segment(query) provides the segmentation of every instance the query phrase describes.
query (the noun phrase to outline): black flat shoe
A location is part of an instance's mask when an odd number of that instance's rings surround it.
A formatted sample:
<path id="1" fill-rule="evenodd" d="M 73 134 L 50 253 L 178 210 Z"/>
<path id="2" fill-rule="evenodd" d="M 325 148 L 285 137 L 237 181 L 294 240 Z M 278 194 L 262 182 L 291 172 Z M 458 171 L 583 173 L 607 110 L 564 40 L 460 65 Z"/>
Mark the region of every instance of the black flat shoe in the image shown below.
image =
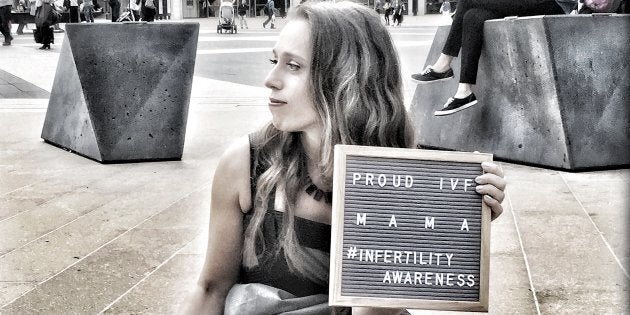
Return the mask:
<path id="1" fill-rule="evenodd" d="M 450 98 L 444 105 L 443 109 L 434 112 L 434 116 L 440 116 L 449 115 L 470 107 L 478 103 L 475 95 L 472 92 L 470 95 L 464 98 Z"/>
<path id="2" fill-rule="evenodd" d="M 423 72 L 411 75 L 412 81 L 419 83 L 423 83 L 439 81 L 450 79 L 454 77 L 453 69 L 449 68 L 446 72 L 435 72 L 429 65 Z"/>

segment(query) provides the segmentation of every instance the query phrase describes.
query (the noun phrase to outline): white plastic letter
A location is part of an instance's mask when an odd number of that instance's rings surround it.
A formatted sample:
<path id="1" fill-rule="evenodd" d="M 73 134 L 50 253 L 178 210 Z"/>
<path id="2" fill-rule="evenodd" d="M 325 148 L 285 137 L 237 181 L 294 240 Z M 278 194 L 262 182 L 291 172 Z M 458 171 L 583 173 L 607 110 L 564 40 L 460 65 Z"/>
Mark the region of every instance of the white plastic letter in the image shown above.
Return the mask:
<path id="1" fill-rule="evenodd" d="M 472 180 L 470 179 L 465 179 L 464 182 L 464 191 L 467 191 L 467 187 L 471 187 L 473 185 L 471 184 Z"/>
<path id="2" fill-rule="evenodd" d="M 454 190 L 455 190 L 458 183 L 458 180 L 460 179 L 455 179 L 454 183 L 453 180 L 453 178 L 450 179 L 451 183 L 451 189 Z"/>
<path id="3" fill-rule="evenodd" d="M 397 223 L 396 220 L 395 215 L 392 215 L 389 223 L 389 227 L 391 227 L 393 225 L 395 227 L 397 227 Z"/>
<path id="4" fill-rule="evenodd" d="M 411 188 L 413 185 L 413 177 L 408 175 L 406 175 L 405 178 L 405 187 L 407 188 Z"/>
<path id="5" fill-rule="evenodd" d="M 467 224 L 467 219 L 464 219 L 462 223 L 462 225 L 460 229 L 460 230 L 464 230 L 465 229 L 467 231 L 469 231 L 468 222 Z"/>
<path id="6" fill-rule="evenodd" d="M 434 229 L 434 217 L 425 217 L 425 228 L 429 228 Z"/>
<path id="7" fill-rule="evenodd" d="M 372 186 L 374 185 L 373 182 L 374 175 L 370 173 L 366 173 L 366 179 L 365 183 L 366 187 L 368 185 L 372 185 Z"/>
<path id="8" fill-rule="evenodd" d="M 366 218 L 366 213 L 357 213 L 357 220 L 356 225 L 364 225 L 365 227 L 367 219 Z"/>
<path id="9" fill-rule="evenodd" d="M 386 183 L 386 176 L 384 174 L 380 174 L 378 177 L 378 184 L 380 187 L 384 187 Z"/>
<path id="10" fill-rule="evenodd" d="M 391 285 L 391 278 L 389 272 L 390 271 L 386 271 L 386 273 L 383 280 L 383 283 L 390 283 Z"/>
<path id="11" fill-rule="evenodd" d="M 399 175 L 392 175 L 392 182 L 394 187 L 400 187 L 401 181 L 401 176 Z"/>

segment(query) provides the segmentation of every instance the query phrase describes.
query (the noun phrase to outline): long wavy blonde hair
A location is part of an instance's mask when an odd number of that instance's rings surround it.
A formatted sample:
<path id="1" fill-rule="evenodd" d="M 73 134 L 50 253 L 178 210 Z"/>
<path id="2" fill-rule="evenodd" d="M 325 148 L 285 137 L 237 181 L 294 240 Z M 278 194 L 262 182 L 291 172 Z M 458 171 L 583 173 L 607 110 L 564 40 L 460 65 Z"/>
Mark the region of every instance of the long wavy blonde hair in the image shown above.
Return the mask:
<path id="1" fill-rule="evenodd" d="M 343 144 L 409 148 L 413 146 L 413 131 L 403 103 L 402 81 L 398 56 L 389 33 L 373 10 L 351 2 L 309 2 L 300 5 L 290 12 L 289 18 L 307 21 L 310 25 L 311 42 L 313 49 L 311 64 L 311 91 L 315 107 L 323 126 L 319 160 L 319 169 L 327 186 L 332 186 L 334 148 L 335 144 Z M 296 198 L 307 183 L 307 157 L 302 145 L 300 132 L 282 132 L 269 124 L 256 134 L 252 142 L 256 149 L 257 155 L 255 159 L 264 171 L 258 178 L 253 205 L 254 214 L 245 231 L 243 266 L 248 267 L 257 266 L 256 243 L 265 244 L 261 230 L 265 215 L 273 201 L 276 192 L 281 191 L 285 208 L 277 251 L 282 249 L 289 268 L 305 277 L 322 284 L 327 283 L 328 265 L 312 263 L 311 253 L 298 243 L 294 227 Z"/>

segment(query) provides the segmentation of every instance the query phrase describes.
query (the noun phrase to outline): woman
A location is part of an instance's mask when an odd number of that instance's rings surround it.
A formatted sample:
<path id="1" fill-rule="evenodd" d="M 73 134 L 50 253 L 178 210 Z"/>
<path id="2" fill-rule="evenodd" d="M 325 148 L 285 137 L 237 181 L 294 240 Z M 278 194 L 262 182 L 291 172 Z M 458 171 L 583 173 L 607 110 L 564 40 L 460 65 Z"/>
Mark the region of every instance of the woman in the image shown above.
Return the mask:
<path id="1" fill-rule="evenodd" d="M 448 115 L 454 113 L 477 104 L 477 99 L 471 89 L 476 82 L 479 58 L 481 54 L 483 35 L 483 25 L 486 20 L 502 18 L 508 16 L 554 15 L 569 13 L 577 7 L 577 0 L 523 0 L 519 1 L 507 0 L 459 0 L 447 40 L 439 57 L 435 63 L 429 66 L 422 72 L 411 76 L 414 81 L 421 83 L 450 79 L 454 75 L 450 65 L 453 58 L 458 56 L 460 49 L 462 54 L 460 78 L 458 88 L 454 96 L 445 103 L 442 109 L 435 112 L 435 116 Z"/>
<path id="2" fill-rule="evenodd" d="M 54 1 L 50 0 L 38 0 L 36 3 L 37 8 L 36 9 L 35 18 L 36 32 L 41 35 L 41 40 L 42 46 L 38 49 L 43 50 L 48 50 L 51 48 L 49 44 L 54 43 L 54 39 L 53 26 L 57 21 L 57 17 L 51 4 Z"/>
<path id="3" fill-rule="evenodd" d="M 265 80 L 265 86 L 270 89 L 269 106 L 273 121 L 257 133 L 239 140 L 224 153 L 216 169 L 212 190 L 209 236 L 206 260 L 197 286 L 184 307 L 185 314 L 271 314 L 299 309 L 313 311 L 309 314 L 328 314 L 332 311 L 327 305 L 329 266 L 330 225 L 332 208 L 328 198 L 315 198 L 332 190 L 333 148 L 335 144 L 349 144 L 408 148 L 413 146 L 413 132 L 403 102 L 402 82 L 398 60 L 391 37 L 373 10 L 354 3 L 306 2 L 290 13 L 290 20 L 283 29 L 273 50 L 272 69 Z M 504 183 L 497 165 L 483 165 L 488 173 L 480 177 L 479 191 L 496 215 L 501 214 Z M 352 314 L 398 314 L 404 310 L 377 310 L 369 308 L 352 308 Z M 349 313 L 350 309 L 337 309 L 342 313 Z"/>

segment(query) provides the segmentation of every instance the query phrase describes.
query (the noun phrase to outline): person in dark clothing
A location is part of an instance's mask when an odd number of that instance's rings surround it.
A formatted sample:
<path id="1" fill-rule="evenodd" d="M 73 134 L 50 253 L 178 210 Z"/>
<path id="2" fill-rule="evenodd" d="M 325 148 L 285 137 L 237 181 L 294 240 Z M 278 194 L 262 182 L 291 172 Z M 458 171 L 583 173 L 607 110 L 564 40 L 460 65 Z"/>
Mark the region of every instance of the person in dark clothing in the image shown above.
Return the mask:
<path id="1" fill-rule="evenodd" d="M 271 23 L 271 27 L 269 28 L 273 29 L 275 28 L 273 18 L 275 8 L 274 1 L 275 0 L 268 0 L 265 6 L 265 13 L 268 17 L 266 21 L 263 22 L 263 27 L 265 28 L 268 23 Z"/>
<path id="2" fill-rule="evenodd" d="M 57 23 L 57 15 L 55 15 L 53 11 L 54 9 L 50 3 L 52 3 L 52 0 L 43 0 L 42 4 L 36 9 L 35 18 L 36 31 L 41 35 L 41 39 L 42 45 L 39 49 L 43 50 L 50 49 L 50 44 L 54 44 L 54 40 L 53 25 Z"/>
<path id="3" fill-rule="evenodd" d="M 70 23 L 79 23 L 80 21 L 80 17 L 78 0 L 69 0 L 68 2 L 69 22 Z"/>
<path id="4" fill-rule="evenodd" d="M 313 2 L 302 3 L 289 13 L 289 20 L 283 28 L 272 51 L 271 68 L 264 82 L 269 91 L 270 122 L 259 130 L 234 142 L 219 160 L 212 184 L 206 261 L 193 291 L 183 305 L 182 314 L 329 314 L 339 311 L 355 314 L 409 314 L 400 309 L 358 308 L 338 310 L 328 306 L 330 260 L 331 219 L 338 214 L 331 204 L 335 144 L 371 145 L 377 147 L 410 148 L 415 147 L 413 126 L 405 108 L 399 60 L 390 33 L 371 8 L 352 2 Z M 484 163 L 479 166 L 487 173 L 474 179 L 481 184 L 475 188 L 496 218 L 502 211 L 505 185 L 500 167 L 493 163 Z"/>
<path id="5" fill-rule="evenodd" d="M 249 7 L 246 2 L 246 0 L 241 0 L 241 1 L 238 7 L 238 12 L 240 23 L 240 28 L 243 29 L 243 24 L 248 30 L 248 27 L 246 19 L 247 12 L 249 8 Z"/>
<path id="6" fill-rule="evenodd" d="M 142 21 L 151 22 L 153 22 L 155 18 L 156 12 L 157 12 L 154 0 L 137 0 L 136 3 L 141 5 L 141 10 L 140 8 L 141 13 Z"/>
<path id="7" fill-rule="evenodd" d="M 13 39 L 11 35 L 10 21 L 11 19 L 11 9 L 13 1 L 11 0 L 0 0 L 0 32 L 4 37 L 4 41 L 2 45 L 5 46 L 10 46 Z"/>
<path id="8" fill-rule="evenodd" d="M 116 22 L 118 19 L 120 15 L 120 1 L 118 0 L 109 0 L 109 4 L 111 9 L 111 20 L 112 22 Z"/>
<path id="9" fill-rule="evenodd" d="M 420 73 L 414 74 L 410 77 L 418 83 L 423 83 L 453 78 L 454 75 L 450 65 L 453 58 L 457 57 L 461 48 L 461 70 L 458 88 L 454 96 L 445 103 L 442 109 L 435 112 L 435 116 L 448 115 L 454 113 L 477 104 L 477 100 L 471 88 L 476 82 L 479 58 L 481 54 L 483 35 L 483 25 L 486 20 L 502 18 L 508 16 L 521 16 L 548 15 L 569 13 L 577 7 L 577 0 L 522 0 L 518 1 L 510 0 L 459 0 L 448 37 L 441 54 L 436 62 Z"/>
<path id="10" fill-rule="evenodd" d="M 402 22 L 403 18 L 403 12 L 405 8 L 404 4 L 400 1 L 398 0 L 394 0 L 393 6 L 393 25 L 398 26 L 400 26 Z"/>
<path id="11" fill-rule="evenodd" d="M 384 9 L 384 17 L 386 24 L 386 25 L 390 25 L 390 17 L 394 9 L 389 0 L 388 0 L 385 2 Z"/>

